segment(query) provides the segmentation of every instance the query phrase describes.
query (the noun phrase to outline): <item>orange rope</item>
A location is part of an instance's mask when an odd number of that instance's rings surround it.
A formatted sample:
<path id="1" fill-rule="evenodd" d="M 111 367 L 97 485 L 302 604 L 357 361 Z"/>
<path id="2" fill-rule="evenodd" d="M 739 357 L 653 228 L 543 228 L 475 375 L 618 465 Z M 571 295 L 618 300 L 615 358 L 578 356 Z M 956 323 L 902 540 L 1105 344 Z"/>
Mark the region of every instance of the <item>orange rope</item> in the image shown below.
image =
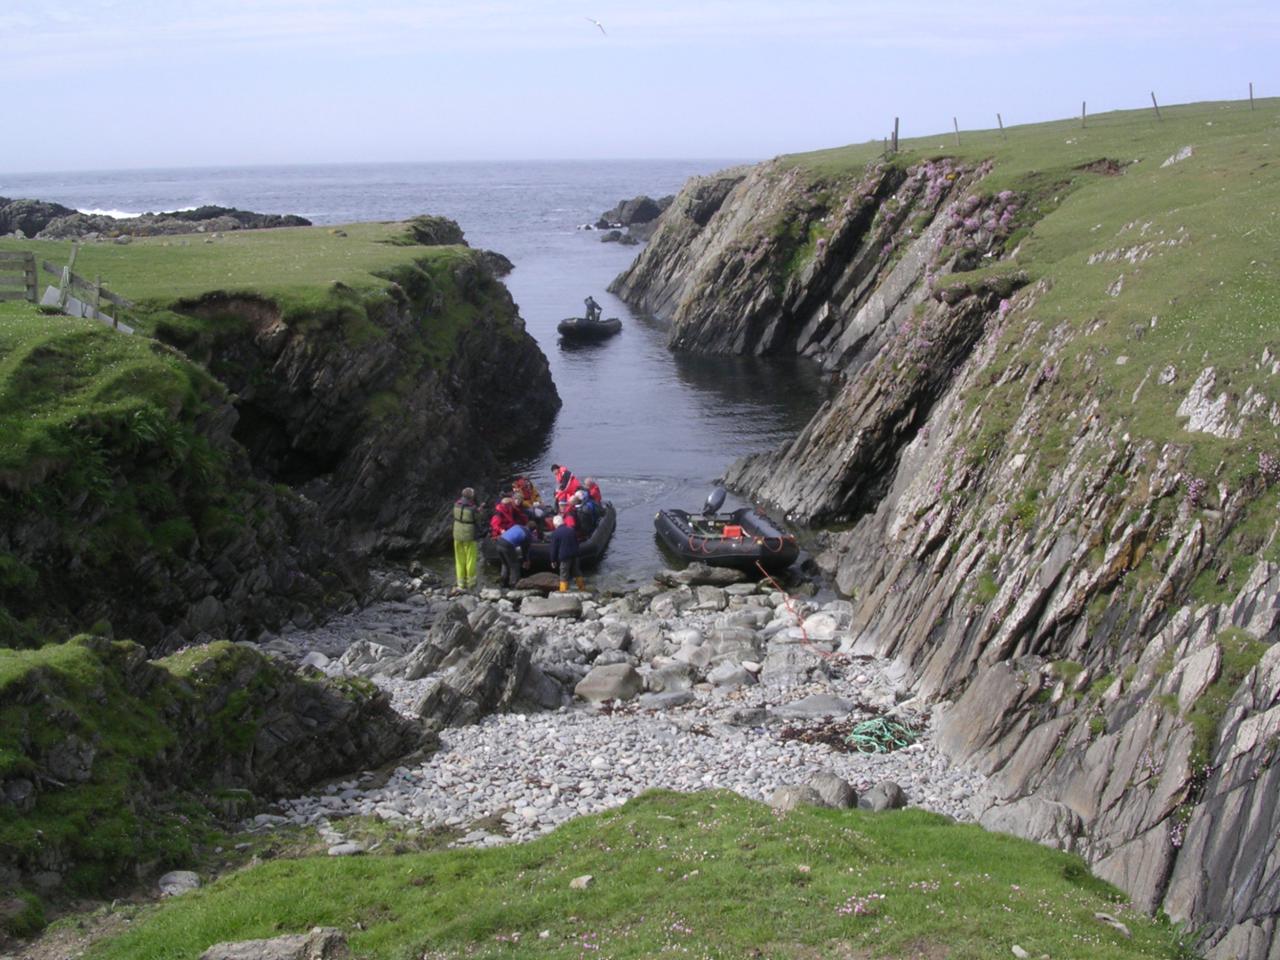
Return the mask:
<path id="1" fill-rule="evenodd" d="M 812 653 L 827 659 L 836 659 L 838 654 L 818 648 L 809 638 L 804 628 L 802 619 L 797 613 L 791 597 L 782 587 L 780 583 L 766 570 L 760 562 L 756 560 L 756 565 L 766 580 L 771 583 L 783 595 L 786 608 L 796 621 L 797 625 L 801 632 L 803 645 L 809 648 Z"/>

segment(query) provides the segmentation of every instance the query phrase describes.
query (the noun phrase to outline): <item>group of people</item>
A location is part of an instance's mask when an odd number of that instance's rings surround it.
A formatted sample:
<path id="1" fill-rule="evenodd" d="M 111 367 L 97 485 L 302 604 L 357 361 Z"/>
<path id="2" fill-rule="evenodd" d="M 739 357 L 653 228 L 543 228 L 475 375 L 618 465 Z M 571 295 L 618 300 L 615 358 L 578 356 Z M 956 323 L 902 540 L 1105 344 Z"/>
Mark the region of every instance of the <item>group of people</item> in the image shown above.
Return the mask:
<path id="1" fill-rule="evenodd" d="M 551 567 L 559 574 L 559 590 L 567 591 L 572 578 L 580 590 L 586 588 L 579 561 L 579 543 L 591 536 L 603 517 L 605 509 L 599 484 L 590 476 L 581 481 L 566 467 L 553 463 L 552 468 L 555 484 L 552 500 L 544 505 L 539 492 L 531 480 L 523 476 L 516 477 L 509 492 L 496 505 L 490 520 L 490 532 L 502 564 L 501 586 L 513 588 L 529 565 L 528 552 L 534 542 L 549 541 Z M 477 544 L 479 537 L 479 508 L 473 488 L 465 488 L 453 507 L 456 588 L 462 592 L 476 587 Z"/>

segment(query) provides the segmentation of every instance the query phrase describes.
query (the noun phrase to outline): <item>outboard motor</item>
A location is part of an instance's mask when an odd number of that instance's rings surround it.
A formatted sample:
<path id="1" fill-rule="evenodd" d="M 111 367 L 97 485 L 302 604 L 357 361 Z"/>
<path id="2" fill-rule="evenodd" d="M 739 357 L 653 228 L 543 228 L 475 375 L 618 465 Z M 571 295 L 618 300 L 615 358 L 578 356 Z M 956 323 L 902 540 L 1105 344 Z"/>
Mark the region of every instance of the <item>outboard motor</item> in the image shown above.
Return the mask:
<path id="1" fill-rule="evenodd" d="M 712 517 L 719 511 L 725 500 L 727 493 L 726 489 L 722 486 L 717 486 L 708 497 L 704 505 L 702 512 L 704 517 Z"/>

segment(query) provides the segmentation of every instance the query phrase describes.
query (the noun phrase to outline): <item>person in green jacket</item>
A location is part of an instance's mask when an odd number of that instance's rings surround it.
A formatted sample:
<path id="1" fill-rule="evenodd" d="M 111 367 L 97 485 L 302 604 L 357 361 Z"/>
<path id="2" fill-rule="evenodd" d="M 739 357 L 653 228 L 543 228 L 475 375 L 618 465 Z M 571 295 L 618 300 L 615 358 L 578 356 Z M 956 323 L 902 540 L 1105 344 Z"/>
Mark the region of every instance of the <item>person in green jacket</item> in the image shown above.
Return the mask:
<path id="1" fill-rule="evenodd" d="M 473 488 L 467 487 L 461 491 L 461 495 L 453 507 L 453 537 L 455 561 L 456 587 L 457 591 L 472 590 L 477 586 L 478 522 L 478 509 Z"/>

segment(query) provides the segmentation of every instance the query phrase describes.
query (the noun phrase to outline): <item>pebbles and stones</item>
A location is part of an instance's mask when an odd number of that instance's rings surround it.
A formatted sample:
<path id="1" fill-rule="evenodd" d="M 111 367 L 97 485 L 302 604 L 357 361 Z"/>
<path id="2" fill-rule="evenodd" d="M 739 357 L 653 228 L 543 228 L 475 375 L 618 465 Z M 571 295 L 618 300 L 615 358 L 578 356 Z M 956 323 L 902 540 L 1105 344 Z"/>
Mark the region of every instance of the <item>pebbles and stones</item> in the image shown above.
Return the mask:
<path id="1" fill-rule="evenodd" d="M 490 601 L 467 597 L 458 610 L 440 589 L 409 587 L 403 600 L 381 603 L 323 627 L 275 638 L 266 647 L 297 663 L 308 658 L 317 669 L 341 672 L 345 651 L 363 642 L 358 662 L 401 711 L 409 715 L 448 670 L 411 680 L 366 663 L 368 656 L 405 664 L 436 619 L 464 616 L 502 623 L 533 650 L 533 662 L 570 692 L 588 675 L 625 678 L 614 699 L 536 712 L 502 713 L 441 731 L 441 748 L 385 774 L 332 784 L 322 793 L 283 801 L 276 812 L 294 825 L 320 826 L 350 815 L 374 816 L 412 828 L 456 830 L 459 845 L 486 846 L 535 838 L 574 817 L 616 807 L 649 788 L 695 791 L 720 787 L 766 803 L 783 788 L 831 783 L 833 801 L 880 810 L 910 804 L 970 821 L 969 800 L 985 782 L 980 774 L 952 766 L 936 747 L 928 714 L 903 701 L 902 671 L 888 662 L 839 653 L 854 648 L 839 605 L 790 600 L 751 584 L 735 584 L 724 608 L 699 609 L 688 586 L 666 591 L 643 590 L 618 598 L 584 597 L 580 616 L 526 618 L 518 608 L 530 600 L 511 590 Z M 892 715 L 917 730 L 918 739 L 907 748 L 884 754 L 849 753 L 834 741 L 852 722 Z M 820 645 L 797 640 L 791 626 L 818 613 L 834 625 L 831 638 Z M 789 651 L 787 669 L 770 670 L 768 658 L 783 648 Z M 808 656 L 822 669 L 795 670 L 795 661 Z"/>

